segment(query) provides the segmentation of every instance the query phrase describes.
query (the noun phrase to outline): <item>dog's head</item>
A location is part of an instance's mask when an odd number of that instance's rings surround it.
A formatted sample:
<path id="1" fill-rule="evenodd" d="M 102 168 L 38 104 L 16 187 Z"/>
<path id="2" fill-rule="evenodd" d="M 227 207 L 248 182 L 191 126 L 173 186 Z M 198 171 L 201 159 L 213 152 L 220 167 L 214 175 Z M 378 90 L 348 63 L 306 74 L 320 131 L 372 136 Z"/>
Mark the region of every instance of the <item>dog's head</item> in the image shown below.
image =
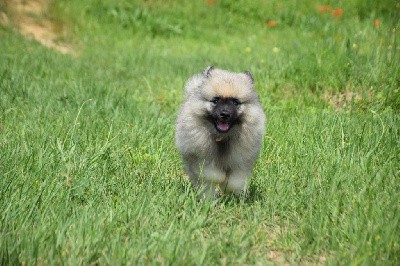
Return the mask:
<path id="1" fill-rule="evenodd" d="M 204 72 L 204 81 L 202 85 L 202 92 L 201 94 L 202 100 L 206 102 L 207 115 L 206 115 L 209 121 L 214 124 L 215 129 L 220 133 L 227 133 L 236 125 L 241 123 L 243 114 L 248 104 L 252 104 L 252 101 L 257 97 L 253 89 L 253 77 L 249 72 L 239 73 L 234 73 L 209 67 Z"/>

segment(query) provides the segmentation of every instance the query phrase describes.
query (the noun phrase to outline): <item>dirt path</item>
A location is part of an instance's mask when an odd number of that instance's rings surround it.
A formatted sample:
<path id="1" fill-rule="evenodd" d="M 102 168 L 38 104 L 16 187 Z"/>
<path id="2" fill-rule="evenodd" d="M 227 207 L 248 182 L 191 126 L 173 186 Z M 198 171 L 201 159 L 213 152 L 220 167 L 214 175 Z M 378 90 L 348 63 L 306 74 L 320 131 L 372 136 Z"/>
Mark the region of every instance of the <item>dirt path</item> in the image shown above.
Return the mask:
<path id="1" fill-rule="evenodd" d="M 0 3 L 0 7 L 5 6 L 5 12 L 0 11 L 0 23 L 6 26 L 9 26 L 17 28 L 21 34 L 27 38 L 36 40 L 45 46 L 56 50 L 64 54 L 68 54 L 76 56 L 77 54 L 71 45 L 60 40 L 66 35 L 62 25 L 58 25 L 46 17 L 51 0 L 3 0 L 3 4 Z"/>

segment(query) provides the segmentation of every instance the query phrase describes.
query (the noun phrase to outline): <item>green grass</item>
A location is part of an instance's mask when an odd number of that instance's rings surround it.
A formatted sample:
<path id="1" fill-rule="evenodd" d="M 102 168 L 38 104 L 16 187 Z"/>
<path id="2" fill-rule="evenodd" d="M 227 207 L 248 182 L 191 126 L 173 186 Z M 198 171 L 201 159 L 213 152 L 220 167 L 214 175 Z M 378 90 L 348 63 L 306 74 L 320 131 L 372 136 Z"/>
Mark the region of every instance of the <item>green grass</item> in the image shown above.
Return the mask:
<path id="1" fill-rule="evenodd" d="M 331 13 L 318 13 L 318 6 L 330 2 L 296 1 L 279 5 L 279 1 L 218 1 L 213 6 L 200 1 L 80 1 L 56 0 L 48 16 L 68 29 L 81 54 L 77 58 L 61 54 L 21 37 L 12 29 L 0 25 L 0 264 L 85 264 L 241 264 L 289 264 L 396 265 L 400 263 L 400 85 L 399 4 L 394 1 L 343 1 L 332 8 L 343 8 L 343 15 L 336 20 Z M 182 88 L 186 78 L 212 64 L 235 71 L 252 70 L 256 80 L 256 87 L 268 119 L 263 149 L 255 167 L 248 198 L 221 197 L 216 201 L 198 201 L 185 176 L 179 155 L 174 146 L 174 123 L 182 96 Z M 268 20 L 278 21 L 277 27 L 267 27 Z M 374 27 L 373 19 L 380 19 L 380 28 Z M 354 99 L 343 99 L 351 92 Z"/>

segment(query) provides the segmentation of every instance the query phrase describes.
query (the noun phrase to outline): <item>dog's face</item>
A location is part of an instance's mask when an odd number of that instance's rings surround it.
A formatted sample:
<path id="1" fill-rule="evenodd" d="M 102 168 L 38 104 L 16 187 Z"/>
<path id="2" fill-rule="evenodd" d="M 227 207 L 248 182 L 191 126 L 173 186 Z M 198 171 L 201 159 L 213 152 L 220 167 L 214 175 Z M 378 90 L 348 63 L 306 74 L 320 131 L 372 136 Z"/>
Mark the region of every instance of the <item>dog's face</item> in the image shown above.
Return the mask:
<path id="1" fill-rule="evenodd" d="M 256 97 L 253 90 L 253 80 L 250 73 L 237 73 L 235 74 L 211 68 L 206 70 L 204 82 L 201 87 L 201 93 L 199 97 L 206 107 L 205 114 L 207 120 L 211 123 L 218 133 L 227 133 L 236 125 L 240 124 L 244 118 L 247 106 L 253 105 L 253 99 Z"/>
<path id="2" fill-rule="evenodd" d="M 218 132 L 222 133 L 226 133 L 236 124 L 240 122 L 239 116 L 240 110 L 239 110 L 241 102 L 237 99 L 232 97 L 219 97 L 217 96 L 212 98 L 211 103 L 211 108 L 209 113 L 209 117 Z"/>

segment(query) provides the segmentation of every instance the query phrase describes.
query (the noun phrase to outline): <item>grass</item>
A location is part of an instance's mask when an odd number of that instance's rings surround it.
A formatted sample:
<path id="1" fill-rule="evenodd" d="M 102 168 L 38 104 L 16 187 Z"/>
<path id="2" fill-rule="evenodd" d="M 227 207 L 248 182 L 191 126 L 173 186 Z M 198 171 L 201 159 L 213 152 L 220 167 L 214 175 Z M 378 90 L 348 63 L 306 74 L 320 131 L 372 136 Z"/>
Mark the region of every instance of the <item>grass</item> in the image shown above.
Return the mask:
<path id="1" fill-rule="evenodd" d="M 77 58 L 61 54 L 21 37 L 11 28 L 0 25 L 0 254 L 1 264 L 244 264 L 374 264 L 397 265 L 400 259 L 400 84 L 399 5 L 393 1 L 345 1 L 331 8 L 343 8 L 343 15 L 335 18 L 330 12 L 320 13 L 317 8 L 330 2 L 296 1 L 290 3 L 249 1 L 195 1 L 189 4 L 185 1 L 70 1 L 56 0 L 48 16 L 68 30 L 81 55 Z M 181 99 L 184 81 L 191 75 L 204 69 L 208 64 L 237 71 L 249 69 L 255 75 L 257 89 L 268 119 L 263 149 L 255 167 L 248 198 L 221 197 L 216 201 L 199 201 L 185 178 L 181 161 L 173 143 L 174 123 Z M 266 24 L 271 20 L 278 22 L 274 28 Z M 374 26 L 374 19 L 380 19 L 379 27 Z"/>

